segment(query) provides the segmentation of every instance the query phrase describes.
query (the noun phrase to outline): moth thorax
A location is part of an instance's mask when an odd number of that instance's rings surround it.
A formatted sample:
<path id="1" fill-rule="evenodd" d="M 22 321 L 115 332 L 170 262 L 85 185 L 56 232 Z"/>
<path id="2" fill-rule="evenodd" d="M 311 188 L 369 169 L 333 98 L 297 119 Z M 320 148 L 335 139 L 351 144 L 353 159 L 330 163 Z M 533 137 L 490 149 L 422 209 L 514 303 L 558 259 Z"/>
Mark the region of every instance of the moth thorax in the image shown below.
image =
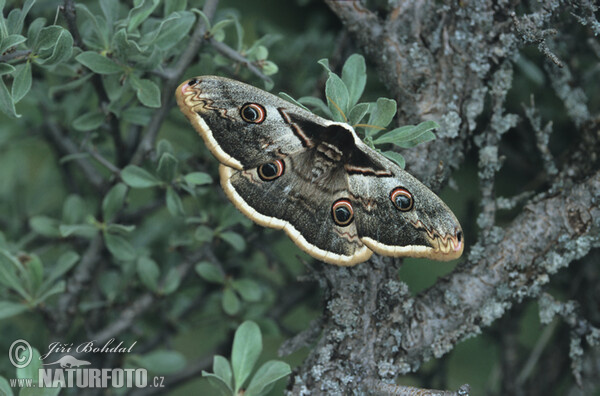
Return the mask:
<path id="1" fill-rule="evenodd" d="M 316 148 L 317 152 L 333 162 L 339 162 L 342 158 L 343 152 L 333 145 L 329 143 L 325 142 L 321 142 Z"/>

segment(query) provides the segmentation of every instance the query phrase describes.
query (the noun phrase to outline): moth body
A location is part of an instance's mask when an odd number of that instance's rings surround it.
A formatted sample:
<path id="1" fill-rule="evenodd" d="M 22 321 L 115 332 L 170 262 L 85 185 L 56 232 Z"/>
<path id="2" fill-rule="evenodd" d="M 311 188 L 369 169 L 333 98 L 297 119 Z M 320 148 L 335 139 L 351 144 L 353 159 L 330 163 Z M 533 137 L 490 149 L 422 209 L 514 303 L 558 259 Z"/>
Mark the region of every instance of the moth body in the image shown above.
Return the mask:
<path id="1" fill-rule="evenodd" d="M 214 76 L 201 76 L 182 83 L 176 91 L 178 105 L 200 135 L 211 152 L 221 163 L 219 172 L 222 186 L 228 197 L 240 211 L 260 225 L 285 231 L 299 247 L 317 259 L 337 265 L 353 265 L 367 260 L 374 253 L 393 256 L 425 257 L 440 260 L 450 260 L 461 256 L 464 246 L 460 225 L 451 211 L 434 193 L 397 165 L 363 143 L 351 126 L 324 119 L 262 90 L 237 81 Z"/>

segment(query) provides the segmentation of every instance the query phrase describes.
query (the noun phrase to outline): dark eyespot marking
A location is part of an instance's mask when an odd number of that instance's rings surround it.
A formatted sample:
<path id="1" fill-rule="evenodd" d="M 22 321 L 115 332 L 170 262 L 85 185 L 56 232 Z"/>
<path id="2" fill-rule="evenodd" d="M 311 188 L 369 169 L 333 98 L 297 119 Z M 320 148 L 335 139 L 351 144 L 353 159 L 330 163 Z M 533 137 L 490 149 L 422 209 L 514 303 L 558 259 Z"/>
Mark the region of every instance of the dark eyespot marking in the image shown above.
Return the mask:
<path id="1" fill-rule="evenodd" d="M 407 189 L 400 187 L 395 187 L 390 194 L 390 198 L 392 202 L 398 210 L 405 212 L 410 211 L 414 206 L 414 200 L 412 195 Z"/>
<path id="2" fill-rule="evenodd" d="M 263 106 L 256 103 L 247 103 L 241 107 L 240 112 L 241 117 L 245 122 L 259 124 L 265 120 L 266 116 L 266 111 Z"/>
<path id="3" fill-rule="evenodd" d="M 285 168 L 284 162 L 281 160 L 276 160 L 276 161 L 259 166 L 258 170 L 258 174 L 261 180 L 266 181 L 272 181 L 278 178 L 283 175 Z"/>
<path id="4" fill-rule="evenodd" d="M 188 85 L 191 86 L 196 85 L 198 82 L 199 81 L 195 78 L 192 79 L 188 81 Z"/>
<path id="5" fill-rule="evenodd" d="M 334 221 L 337 225 L 342 227 L 347 226 L 353 221 L 353 210 L 351 202 L 347 199 L 343 198 L 334 202 L 332 206 L 332 216 Z"/>

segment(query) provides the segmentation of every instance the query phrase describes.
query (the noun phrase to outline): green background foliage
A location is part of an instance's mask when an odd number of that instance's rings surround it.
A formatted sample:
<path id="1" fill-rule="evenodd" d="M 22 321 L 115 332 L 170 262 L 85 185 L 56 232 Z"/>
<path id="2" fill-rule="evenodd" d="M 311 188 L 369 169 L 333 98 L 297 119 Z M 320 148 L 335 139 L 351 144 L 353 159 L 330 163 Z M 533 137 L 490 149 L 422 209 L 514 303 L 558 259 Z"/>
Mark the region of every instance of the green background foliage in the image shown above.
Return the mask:
<path id="1" fill-rule="evenodd" d="M 300 365 L 309 348 L 281 358 L 275 353 L 283 341 L 305 329 L 322 312 L 317 283 L 301 281 L 312 261 L 280 232 L 255 226 L 228 203 L 218 185 L 217 163 L 173 103 L 173 90 L 165 91 L 197 26 L 211 18 L 205 41 L 180 80 L 201 74 L 220 74 L 297 97 L 299 103 L 335 120 L 370 126 L 357 128 L 367 142 L 402 164 L 404 159 L 392 149 L 392 144 L 405 148 L 433 138 L 434 122 L 394 129 L 396 106 L 361 56 L 337 53 L 336 40 L 341 26 L 320 2 L 271 0 L 258 7 L 255 1 L 221 1 L 213 19 L 202 13 L 203 1 L 83 1 L 75 4 L 76 28 L 68 25 L 68 10 L 61 1 L 1 1 L 0 36 L 0 310 L 0 351 L 7 351 L 12 341 L 22 337 L 43 353 L 52 341 L 79 344 L 107 332 L 127 345 L 137 342 L 133 352 L 110 363 L 100 356 L 93 367 L 144 367 L 168 380 L 195 367 L 195 377 L 173 390 L 172 394 L 208 393 L 218 388 L 226 395 L 248 386 L 247 395 L 281 394 L 290 368 Z M 402 384 L 454 388 L 469 382 L 475 395 L 493 387 L 498 349 L 491 334 L 463 342 L 444 358 L 429 362 L 419 373 L 399 379 Z M 476 205 L 476 166 L 472 163 L 454 176 L 460 191 L 448 189 L 441 194 L 468 231 L 475 227 L 471 209 Z M 407 259 L 399 274 L 415 293 L 427 288 L 454 265 Z M 523 348 L 532 349 L 541 326 L 533 303 L 521 307 L 519 342 Z M 536 66 L 524 56 L 518 86 L 543 90 L 536 80 Z M 498 190 L 511 194 L 523 176 L 501 176 Z M 8 359 L 1 358 L 0 373 L 5 379 L 18 376 Z M 136 319 L 117 332 L 114 327 L 133 309 Z M 223 50 L 222 44 L 250 63 L 258 73 Z M 87 276 L 80 291 L 71 289 L 79 273 Z M 144 138 L 154 129 L 155 135 L 148 150 L 143 149 Z M 514 103 L 523 102 L 523 93 L 516 89 Z M 565 387 L 572 381 L 565 375 Z"/>

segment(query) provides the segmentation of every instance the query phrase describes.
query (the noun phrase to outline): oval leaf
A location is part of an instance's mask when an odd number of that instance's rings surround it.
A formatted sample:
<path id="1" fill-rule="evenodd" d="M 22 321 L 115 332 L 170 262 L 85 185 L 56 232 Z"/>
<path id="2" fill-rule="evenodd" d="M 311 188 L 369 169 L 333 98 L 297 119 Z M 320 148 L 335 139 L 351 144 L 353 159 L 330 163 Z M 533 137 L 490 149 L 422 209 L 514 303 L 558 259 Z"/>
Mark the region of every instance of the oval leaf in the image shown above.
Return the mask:
<path id="1" fill-rule="evenodd" d="M 261 393 L 278 380 L 288 376 L 291 372 L 290 365 L 284 362 L 271 360 L 265 363 L 257 370 L 243 396 L 259 396 Z"/>
<path id="2" fill-rule="evenodd" d="M 129 261 L 134 260 L 136 256 L 136 252 L 133 246 L 125 239 L 123 237 L 105 232 L 104 235 L 104 239 L 107 247 L 111 254 L 120 260 Z"/>
<path id="3" fill-rule="evenodd" d="M 123 72 L 123 68 L 114 62 L 113 60 L 99 54 L 99 53 L 92 51 L 87 51 L 82 53 L 75 57 L 77 61 L 91 70 L 96 73 L 101 74 L 109 74 Z"/>
<path id="4" fill-rule="evenodd" d="M 225 280 L 225 276 L 224 275 L 219 267 L 207 261 L 198 263 L 195 267 L 196 272 L 204 279 L 209 282 L 223 284 Z"/>
<path id="5" fill-rule="evenodd" d="M 250 375 L 255 364 L 262 350 L 262 336 L 258 325 L 252 321 L 244 321 L 238 328 L 235 334 L 233 343 L 231 359 L 235 382 L 235 392 L 237 393 L 243 386 Z"/>
<path id="6" fill-rule="evenodd" d="M 133 165 L 128 165 L 130 166 L 125 167 L 121 173 L 121 177 L 124 182 L 131 187 L 138 188 L 147 188 L 157 186 L 163 183 L 147 171 L 137 166 Z"/>
<path id="7" fill-rule="evenodd" d="M 31 62 L 24 62 L 26 63 L 17 66 L 11 91 L 14 102 L 18 102 L 28 93 L 31 88 L 32 83 L 32 79 Z"/>
<path id="8" fill-rule="evenodd" d="M 357 54 L 352 54 L 346 61 L 342 70 L 342 80 L 345 84 L 348 90 L 349 96 L 349 107 L 353 107 L 359 100 L 365 88 L 367 76 L 366 73 L 366 66 L 364 56 Z"/>
<path id="9" fill-rule="evenodd" d="M 158 266 L 155 261 L 145 256 L 143 256 L 138 259 L 137 266 L 137 272 L 140 279 L 145 286 L 149 289 L 153 291 L 157 290 L 158 283 L 158 279 L 160 274 L 160 270 Z"/>

